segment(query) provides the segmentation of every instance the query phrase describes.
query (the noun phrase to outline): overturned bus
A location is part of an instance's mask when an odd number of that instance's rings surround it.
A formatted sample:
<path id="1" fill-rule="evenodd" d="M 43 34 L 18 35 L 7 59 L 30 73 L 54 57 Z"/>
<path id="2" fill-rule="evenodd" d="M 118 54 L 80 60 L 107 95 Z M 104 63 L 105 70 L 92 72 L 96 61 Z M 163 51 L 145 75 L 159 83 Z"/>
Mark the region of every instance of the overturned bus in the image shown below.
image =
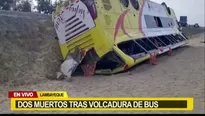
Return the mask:
<path id="1" fill-rule="evenodd" d="M 76 70 L 82 70 L 86 76 L 90 76 L 96 74 L 113 74 L 127 70 L 137 64 L 150 59 L 151 64 L 155 64 L 156 56 L 165 53 L 171 53 L 172 50 L 186 44 L 188 39 L 181 31 L 173 9 L 169 8 L 165 3 L 160 4 L 147 0 L 69 0 L 70 4 L 63 2 L 54 13 L 53 19 L 55 28 L 58 38 L 58 42 L 65 62 L 62 69 L 70 75 Z"/>

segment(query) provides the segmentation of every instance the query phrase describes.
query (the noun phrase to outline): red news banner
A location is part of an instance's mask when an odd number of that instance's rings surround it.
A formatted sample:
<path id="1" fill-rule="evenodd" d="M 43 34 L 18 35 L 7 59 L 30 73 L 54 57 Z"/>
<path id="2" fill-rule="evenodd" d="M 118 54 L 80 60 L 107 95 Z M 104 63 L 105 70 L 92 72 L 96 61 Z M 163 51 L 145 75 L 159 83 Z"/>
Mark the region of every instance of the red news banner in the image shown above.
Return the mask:
<path id="1" fill-rule="evenodd" d="M 194 99 L 192 98 L 76 98 L 68 97 L 68 96 L 67 92 L 61 91 L 10 91 L 9 93 L 8 91 L 8 96 L 11 100 L 11 110 L 46 110 L 50 111 L 55 110 L 170 110 L 193 110 L 194 106 L 193 105 Z"/>
<path id="2" fill-rule="evenodd" d="M 12 91 L 8 92 L 8 98 L 38 98 L 38 95 L 36 91 Z"/>

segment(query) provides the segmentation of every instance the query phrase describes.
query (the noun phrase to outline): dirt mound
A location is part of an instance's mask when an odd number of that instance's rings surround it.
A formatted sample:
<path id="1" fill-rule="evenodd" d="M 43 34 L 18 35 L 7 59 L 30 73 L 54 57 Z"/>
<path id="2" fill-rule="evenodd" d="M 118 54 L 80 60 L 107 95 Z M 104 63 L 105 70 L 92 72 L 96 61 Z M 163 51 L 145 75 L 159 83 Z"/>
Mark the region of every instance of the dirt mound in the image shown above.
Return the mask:
<path id="1" fill-rule="evenodd" d="M 42 15 L 35 13 L 25 13 L 5 11 L 0 11 L 0 69 L 0 84 L 4 83 L 9 82 L 15 85 L 38 82 L 42 80 L 46 77 L 50 77 L 55 76 L 55 72 L 59 69 L 61 56 L 59 48 L 57 41 L 53 38 L 56 36 L 51 20 L 51 16 L 46 15 Z"/>

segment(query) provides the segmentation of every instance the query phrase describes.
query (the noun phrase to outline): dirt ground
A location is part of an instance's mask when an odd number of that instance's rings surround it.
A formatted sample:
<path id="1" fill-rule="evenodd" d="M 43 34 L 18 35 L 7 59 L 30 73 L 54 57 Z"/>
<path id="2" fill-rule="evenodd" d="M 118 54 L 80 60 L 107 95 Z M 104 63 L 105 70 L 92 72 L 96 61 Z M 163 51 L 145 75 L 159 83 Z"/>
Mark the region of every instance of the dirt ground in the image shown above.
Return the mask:
<path id="1" fill-rule="evenodd" d="M 80 111 L 46 112 L 38 112 L 36 111 L 26 113 L 132 113 L 180 113 L 205 113 L 204 109 L 205 103 L 205 92 L 204 94 L 205 86 L 204 74 L 205 68 L 204 64 L 205 56 L 205 44 L 200 41 L 204 41 L 204 33 L 189 40 L 189 44 L 181 48 L 174 50 L 174 55 L 172 56 L 163 55 L 158 57 L 158 65 L 152 66 L 147 62 L 137 66 L 128 72 L 110 76 L 79 77 L 75 77 L 71 83 L 63 81 L 51 81 L 46 79 L 41 81 L 37 84 L 26 85 L 20 86 L 15 87 L 10 85 L 2 86 L 0 85 L 1 90 L 0 99 L 0 113 L 25 113 L 27 112 L 14 112 L 10 111 L 10 102 L 7 96 L 7 92 L 11 90 L 35 90 L 39 91 L 50 90 L 54 90 L 67 91 L 70 97 L 194 97 L 194 110 L 186 112 L 184 111 L 180 112 L 162 111 L 120 111 L 122 112 L 110 111 L 105 112 L 103 111 L 84 112 Z"/>
<path id="2" fill-rule="evenodd" d="M 203 33 L 205 30 L 205 28 L 204 27 L 196 28 L 189 26 L 187 27 L 183 27 L 182 30 L 185 35 L 190 36 L 195 35 L 199 33 Z"/>

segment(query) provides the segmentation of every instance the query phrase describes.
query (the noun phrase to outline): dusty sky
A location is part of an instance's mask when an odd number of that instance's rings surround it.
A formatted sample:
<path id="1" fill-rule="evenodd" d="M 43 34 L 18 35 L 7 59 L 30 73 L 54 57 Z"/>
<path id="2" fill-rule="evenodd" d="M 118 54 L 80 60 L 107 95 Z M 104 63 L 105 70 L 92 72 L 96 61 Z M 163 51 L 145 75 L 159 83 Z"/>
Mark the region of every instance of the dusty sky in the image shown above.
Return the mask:
<path id="1" fill-rule="evenodd" d="M 182 16 L 187 16 L 188 18 L 188 22 L 189 24 L 193 24 L 197 23 L 201 26 L 205 26 L 205 0 L 150 0 L 156 2 L 162 4 L 160 3 L 164 2 L 170 7 L 174 9 L 178 19 L 179 21 L 179 17 Z M 32 0 L 34 1 L 34 5 L 35 3 L 36 5 L 35 0 Z M 54 1 L 56 0 L 51 0 Z"/>

